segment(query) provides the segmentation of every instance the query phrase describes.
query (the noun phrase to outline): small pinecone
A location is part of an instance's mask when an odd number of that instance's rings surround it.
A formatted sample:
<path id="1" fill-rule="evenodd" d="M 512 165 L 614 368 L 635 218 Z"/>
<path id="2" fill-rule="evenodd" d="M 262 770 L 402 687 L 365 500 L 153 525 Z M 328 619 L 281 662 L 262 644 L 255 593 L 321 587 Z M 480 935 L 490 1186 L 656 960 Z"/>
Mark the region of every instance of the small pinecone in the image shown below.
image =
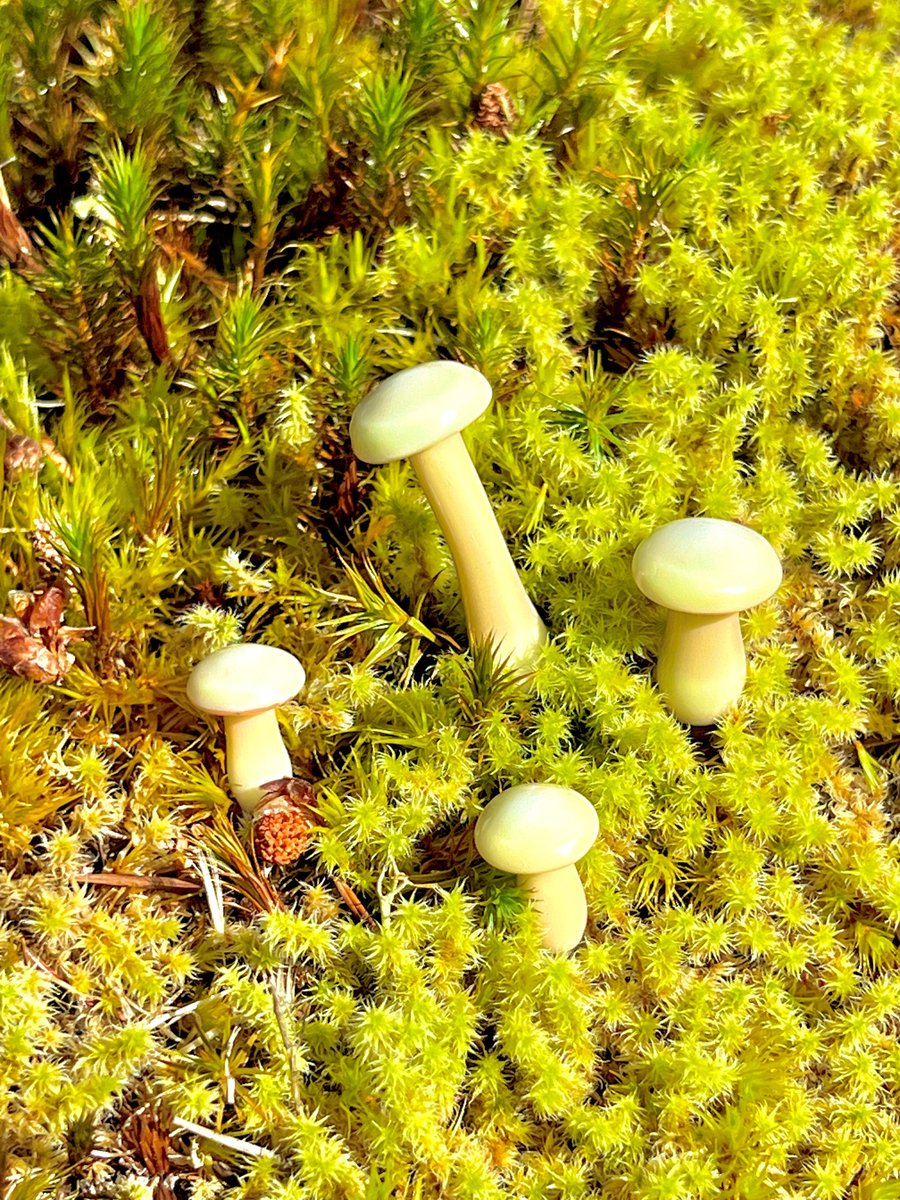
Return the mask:
<path id="1" fill-rule="evenodd" d="M 38 442 L 28 436 L 17 433 L 11 433 L 7 439 L 4 460 L 4 466 L 6 474 L 15 478 L 27 474 L 36 474 L 40 467 L 43 455 L 42 449 Z"/>
<path id="2" fill-rule="evenodd" d="M 42 568 L 44 573 L 55 580 L 65 571 L 66 565 L 54 541 L 52 527 L 44 518 L 38 517 L 34 522 L 30 535 L 36 557 Z"/>
<path id="3" fill-rule="evenodd" d="M 265 862 L 282 865 L 290 864 L 300 858 L 307 848 L 310 840 L 311 822 L 302 807 L 286 796 L 278 796 L 264 802 L 254 814 L 254 842 L 258 856 Z"/>
<path id="4" fill-rule="evenodd" d="M 491 83 L 484 88 L 478 99 L 474 122 L 475 126 L 497 134 L 499 136 L 506 136 L 515 120 L 515 108 L 509 92 L 502 83 Z"/>

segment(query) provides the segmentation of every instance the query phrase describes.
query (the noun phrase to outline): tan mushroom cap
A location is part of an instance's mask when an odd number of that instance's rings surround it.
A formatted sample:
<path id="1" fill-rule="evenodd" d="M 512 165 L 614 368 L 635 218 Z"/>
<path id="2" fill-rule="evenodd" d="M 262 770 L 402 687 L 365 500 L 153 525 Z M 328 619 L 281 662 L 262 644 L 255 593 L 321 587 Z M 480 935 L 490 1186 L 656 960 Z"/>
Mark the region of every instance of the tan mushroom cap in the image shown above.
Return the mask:
<path id="1" fill-rule="evenodd" d="M 599 829 L 598 816 L 590 802 L 575 790 L 547 783 L 532 783 L 518 785 L 501 792 L 491 800 L 478 818 L 475 829 L 475 844 L 483 859 L 499 870 L 522 875 L 538 874 L 571 865 L 584 856 L 596 839 Z"/>
<path id="2" fill-rule="evenodd" d="M 451 361 L 433 361 L 401 370 L 378 385 L 359 403 L 351 418 L 350 433 L 354 453 L 365 462 L 382 464 L 410 457 L 462 430 L 487 408 L 492 394 L 490 383 L 479 371 L 460 363 Z"/>
<path id="3" fill-rule="evenodd" d="M 191 704 L 200 711 L 222 716 L 245 715 L 265 711 L 289 700 L 301 690 L 305 682 L 305 672 L 299 661 L 289 652 L 270 646 L 246 643 L 238 643 L 215 652 L 197 665 L 188 680 L 187 697 Z"/>
<path id="4" fill-rule="evenodd" d="M 773 548 L 762 535 L 738 523 L 712 518 L 686 518 L 671 523 L 655 531 L 639 546 L 632 563 L 633 576 L 640 590 L 650 599 L 668 609 L 688 613 L 713 615 L 739 612 L 760 603 L 776 592 L 782 581 L 782 566 Z"/>

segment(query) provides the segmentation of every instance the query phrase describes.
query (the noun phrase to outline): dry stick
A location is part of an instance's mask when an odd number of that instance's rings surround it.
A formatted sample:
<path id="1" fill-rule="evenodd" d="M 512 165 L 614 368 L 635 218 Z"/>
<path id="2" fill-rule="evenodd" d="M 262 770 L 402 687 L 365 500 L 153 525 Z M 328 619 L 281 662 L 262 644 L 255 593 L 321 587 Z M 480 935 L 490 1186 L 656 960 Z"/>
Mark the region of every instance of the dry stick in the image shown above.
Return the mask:
<path id="1" fill-rule="evenodd" d="M 154 876 L 146 876 L 113 872 L 83 874 L 76 877 L 76 881 L 104 886 L 133 888 L 143 890 L 156 890 L 180 893 L 196 893 L 203 890 L 201 883 L 181 879 L 176 877 Z"/>
<path id="2" fill-rule="evenodd" d="M 341 897 L 355 915 L 371 927 L 378 928 L 378 924 L 359 899 L 353 889 L 337 876 L 330 876 Z"/>
<path id="3" fill-rule="evenodd" d="M 245 1140 L 219 1133 L 213 1129 L 173 1116 L 172 1123 L 173 1129 L 198 1135 L 229 1149 L 235 1150 L 256 1157 L 275 1157 L 273 1151 L 256 1145 Z"/>
<path id="4" fill-rule="evenodd" d="M 51 977 L 58 985 L 83 1001 L 84 999 L 83 993 L 73 986 L 68 978 L 58 970 L 48 964 L 37 955 L 24 941 L 22 947 L 24 956 L 31 964 Z"/>
<path id="5" fill-rule="evenodd" d="M 147 1022 L 146 1028 L 151 1029 L 161 1028 L 161 1027 L 172 1024 L 184 1017 L 193 1014 L 199 1007 L 202 1001 L 198 1000 L 184 1005 L 170 1013 L 165 1013 L 154 1018 Z"/>

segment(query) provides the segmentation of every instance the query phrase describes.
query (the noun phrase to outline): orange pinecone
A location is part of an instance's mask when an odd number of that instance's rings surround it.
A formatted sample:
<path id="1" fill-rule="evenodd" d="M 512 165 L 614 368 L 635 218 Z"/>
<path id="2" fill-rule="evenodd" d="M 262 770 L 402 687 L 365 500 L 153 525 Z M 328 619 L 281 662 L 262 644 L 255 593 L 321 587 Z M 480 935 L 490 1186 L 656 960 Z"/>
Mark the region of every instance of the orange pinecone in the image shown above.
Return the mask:
<path id="1" fill-rule="evenodd" d="M 314 800 L 314 790 L 304 781 L 289 779 L 270 785 L 273 794 L 261 803 L 254 816 L 254 842 L 257 854 L 265 862 L 282 865 L 293 863 L 302 856 L 309 844 L 312 827 L 317 823 L 317 815 L 310 802 Z"/>

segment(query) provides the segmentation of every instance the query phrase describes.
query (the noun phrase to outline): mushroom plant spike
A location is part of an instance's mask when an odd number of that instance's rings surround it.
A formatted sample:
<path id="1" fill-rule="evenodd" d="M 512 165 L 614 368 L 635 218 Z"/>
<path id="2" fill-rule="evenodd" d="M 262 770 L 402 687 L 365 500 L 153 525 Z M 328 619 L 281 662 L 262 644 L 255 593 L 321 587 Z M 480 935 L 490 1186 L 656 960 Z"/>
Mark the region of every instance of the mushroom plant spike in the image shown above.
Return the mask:
<path id="1" fill-rule="evenodd" d="M 187 685 L 188 700 L 200 711 L 223 717 L 226 737 L 226 765 L 230 789 L 245 813 L 251 815 L 267 796 L 265 785 L 292 775 L 292 765 L 278 726 L 276 707 L 295 696 L 305 684 L 305 673 L 299 661 L 288 652 L 269 646 L 242 643 L 227 647 L 212 654 L 194 668 Z"/>
<path id="2" fill-rule="evenodd" d="M 741 695 L 746 677 L 746 660 L 738 613 L 762 602 L 779 589 L 783 569 L 771 545 L 758 533 L 737 523 L 711 518 L 685 518 L 660 528 L 641 544 L 633 559 L 633 574 L 639 588 L 647 597 L 670 610 L 657 666 L 657 682 L 675 716 L 686 723 L 699 726 L 714 724 Z"/>
<path id="3" fill-rule="evenodd" d="M 478 818 L 475 830 L 476 847 L 483 858 L 498 869 L 516 874 L 521 887 L 526 890 L 540 917 L 545 949 L 566 953 L 576 946 L 584 934 L 587 918 L 586 897 L 575 863 L 586 854 L 596 839 L 599 829 L 597 813 L 586 798 L 574 790 L 550 784 L 533 783 L 514 786 L 496 795 Z"/>
<path id="4" fill-rule="evenodd" d="M 384 463 L 409 458 L 447 540 L 455 562 L 471 641 L 491 643 L 498 658 L 517 668 L 531 669 L 541 646 L 546 642 L 547 632 L 521 582 L 483 486 L 459 432 L 485 410 L 491 399 L 491 386 L 482 374 L 460 363 L 436 361 L 405 369 L 382 382 L 356 407 L 349 430 L 356 455 L 368 463 Z"/>

